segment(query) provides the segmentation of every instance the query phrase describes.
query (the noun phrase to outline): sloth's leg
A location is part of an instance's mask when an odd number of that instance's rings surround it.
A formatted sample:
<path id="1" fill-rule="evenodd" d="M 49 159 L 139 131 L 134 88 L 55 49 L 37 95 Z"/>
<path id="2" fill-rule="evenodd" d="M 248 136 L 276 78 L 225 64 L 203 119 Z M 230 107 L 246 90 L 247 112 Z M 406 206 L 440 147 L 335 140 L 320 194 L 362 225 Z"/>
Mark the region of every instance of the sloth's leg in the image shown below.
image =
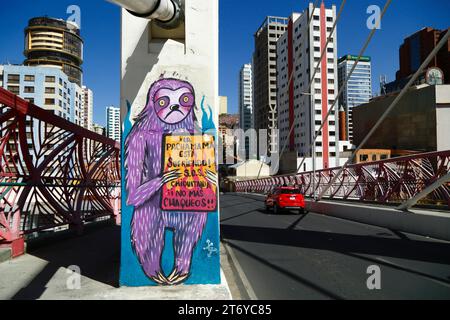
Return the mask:
<path id="1" fill-rule="evenodd" d="M 174 236 L 175 263 L 175 267 L 172 273 L 167 279 L 173 284 L 177 284 L 185 281 L 189 276 L 191 265 L 193 252 L 198 242 L 202 235 L 207 219 L 207 214 L 203 213 L 178 213 L 171 216 L 175 220 L 173 226 L 175 231 Z"/>
<path id="2" fill-rule="evenodd" d="M 167 280 L 164 276 L 161 269 L 161 258 L 164 245 L 164 240 L 165 226 L 161 211 L 156 207 L 149 206 L 147 207 L 135 212 L 132 228 L 133 236 L 133 245 L 143 269 L 147 276 L 153 280 L 158 284 L 166 284 Z"/>

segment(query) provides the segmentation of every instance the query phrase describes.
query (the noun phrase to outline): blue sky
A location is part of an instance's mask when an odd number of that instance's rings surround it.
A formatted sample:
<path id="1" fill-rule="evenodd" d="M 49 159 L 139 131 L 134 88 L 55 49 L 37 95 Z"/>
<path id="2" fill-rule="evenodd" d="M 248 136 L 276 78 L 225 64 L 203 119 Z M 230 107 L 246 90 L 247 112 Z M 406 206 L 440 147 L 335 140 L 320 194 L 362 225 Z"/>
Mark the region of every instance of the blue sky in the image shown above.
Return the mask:
<path id="1" fill-rule="evenodd" d="M 68 6 L 74 4 L 80 6 L 82 13 L 82 36 L 85 40 L 84 73 L 84 83 L 94 90 L 94 120 L 101 124 L 105 123 L 105 107 L 112 104 L 118 106 L 120 91 L 120 12 L 118 8 L 103 0 L 25 0 L 21 1 L 5 1 L 0 12 L 0 63 L 23 63 L 24 30 L 30 17 L 45 15 L 61 18 L 67 18 L 66 10 Z M 258 1 L 254 0 L 220 0 L 220 94 L 229 97 L 229 109 L 231 114 L 237 112 L 238 78 L 239 69 L 245 63 L 250 62 L 253 49 L 253 34 L 267 15 L 287 16 L 294 11 L 303 11 L 309 1 L 297 0 Z M 383 21 L 381 30 L 377 32 L 365 54 L 372 56 L 374 91 L 379 91 L 378 80 L 380 75 L 387 75 L 388 80 L 393 80 L 398 67 L 398 50 L 405 37 L 426 26 L 442 29 L 450 28 L 450 0 L 425 1 L 421 0 L 394 0 Z M 338 55 L 357 54 L 370 31 L 366 28 L 367 12 L 368 5 L 384 6 L 385 0 L 348 0 L 338 27 Z M 325 0 L 326 5 L 336 4 L 339 9 L 342 0 Z"/>

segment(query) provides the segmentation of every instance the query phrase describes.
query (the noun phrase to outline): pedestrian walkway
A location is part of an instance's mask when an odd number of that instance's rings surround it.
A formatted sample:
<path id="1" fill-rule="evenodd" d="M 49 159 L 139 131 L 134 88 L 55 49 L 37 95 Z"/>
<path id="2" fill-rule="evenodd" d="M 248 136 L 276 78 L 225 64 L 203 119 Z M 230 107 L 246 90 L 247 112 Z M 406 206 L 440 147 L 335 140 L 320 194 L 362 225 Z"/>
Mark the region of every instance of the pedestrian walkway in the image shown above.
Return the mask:
<path id="1" fill-rule="evenodd" d="M 29 253 L 16 259 L 0 263 L 0 300 L 24 300 L 122 300 L 207 300 L 211 299 L 224 300 L 231 300 L 231 295 L 225 277 L 222 272 L 223 284 L 218 286 L 189 286 L 165 287 L 119 288 L 120 250 L 120 226 L 108 226 L 89 231 L 84 235 L 80 237 L 64 239 L 60 241 L 49 241 L 50 244 L 35 249 L 31 249 Z M 72 280 L 73 272 L 69 269 L 73 266 L 79 267 L 82 276 L 79 289 L 71 289 L 76 282 Z"/>

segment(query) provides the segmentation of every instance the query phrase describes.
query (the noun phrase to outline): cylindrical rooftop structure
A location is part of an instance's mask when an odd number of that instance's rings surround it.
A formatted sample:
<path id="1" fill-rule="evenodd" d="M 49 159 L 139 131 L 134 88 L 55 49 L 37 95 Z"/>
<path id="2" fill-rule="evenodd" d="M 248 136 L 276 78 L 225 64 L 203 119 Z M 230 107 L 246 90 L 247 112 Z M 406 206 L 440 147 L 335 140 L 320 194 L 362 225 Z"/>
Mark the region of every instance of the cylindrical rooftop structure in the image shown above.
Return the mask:
<path id="1" fill-rule="evenodd" d="M 30 20 L 25 32 L 25 49 L 24 54 L 26 58 L 24 64 L 28 66 L 48 66 L 60 68 L 69 78 L 69 81 L 82 85 L 82 71 L 81 66 L 83 62 L 83 41 L 80 35 L 79 27 L 74 23 L 59 19 L 44 17 L 38 17 Z"/>

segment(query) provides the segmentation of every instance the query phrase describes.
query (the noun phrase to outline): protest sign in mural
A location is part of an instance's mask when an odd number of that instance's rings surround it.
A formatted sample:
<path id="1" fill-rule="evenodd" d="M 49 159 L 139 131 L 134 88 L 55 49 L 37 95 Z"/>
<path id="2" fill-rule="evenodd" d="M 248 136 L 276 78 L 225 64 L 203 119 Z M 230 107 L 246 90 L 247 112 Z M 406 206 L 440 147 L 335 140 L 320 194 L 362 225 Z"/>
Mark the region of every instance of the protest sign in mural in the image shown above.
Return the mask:
<path id="1" fill-rule="evenodd" d="M 163 160 L 164 165 L 163 175 L 172 172 L 178 174 L 179 178 L 164 185 L 161 201 L 161 208 L 166 211 L 189 212 L 214 212 L 217 208 L 217 187 L 214 181 L 217 174 L 216 170 L 215 147 L 214 137 L 209 135 L 167 135 L 164 140 L 163 147 L 164 147 Z"/>

